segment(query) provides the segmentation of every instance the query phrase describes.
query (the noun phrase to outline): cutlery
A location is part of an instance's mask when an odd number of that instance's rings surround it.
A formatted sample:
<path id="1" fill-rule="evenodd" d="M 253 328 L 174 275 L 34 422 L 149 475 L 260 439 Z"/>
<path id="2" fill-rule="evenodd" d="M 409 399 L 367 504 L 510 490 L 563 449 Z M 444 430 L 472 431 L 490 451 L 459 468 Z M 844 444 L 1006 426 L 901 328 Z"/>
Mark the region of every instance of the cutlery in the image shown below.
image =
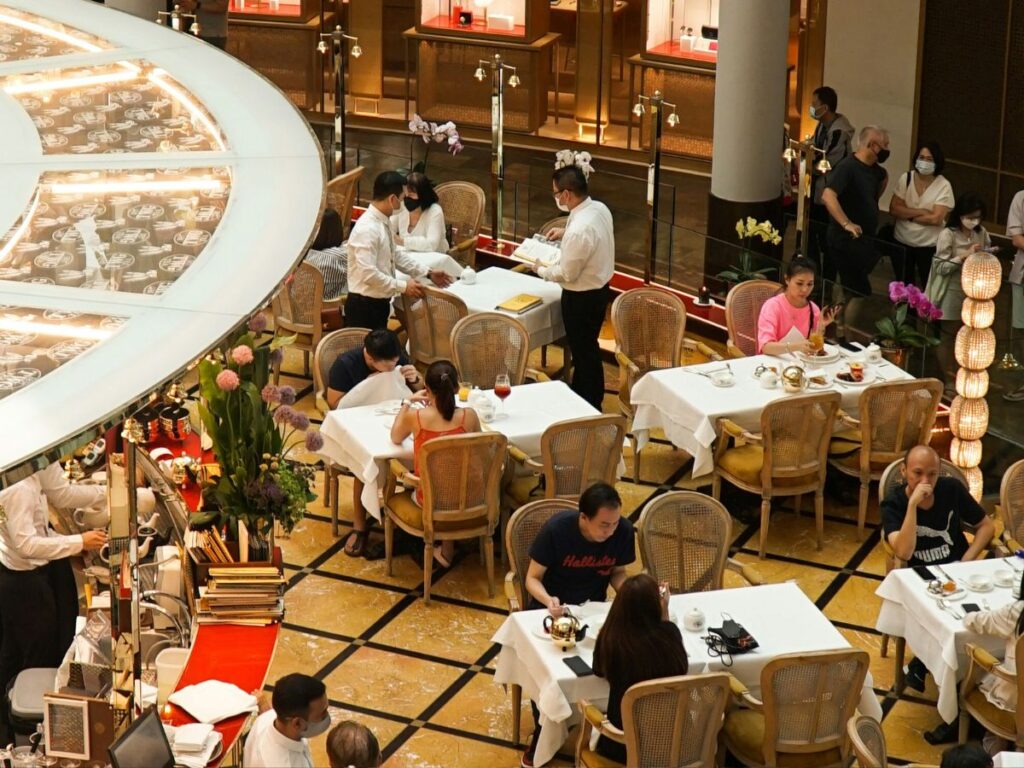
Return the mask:
<path id="1" fill-rule="evenodd" d="M 1014 570 L 1019 573 L 1022 568 L 1018 567 L 1020 562 L 1016 556 L 1010 556 L 1002 559 Z"/>
<path id="2" fill-rule="evenodd" d="M 702 376 L 711 379 L 713 374 L 722 373 L 727 371 L 727 368 L 717 369 L 710 371 L 703 371 L 693 370 L 685 366 L 680 369 L 686 372 Z M 728 373 L 732 373 L 731 369 L 728 369 Z"/>
<path id="3" fill-rule="evenodd" d="M 956 580 L 943 570 L 939 565 L 935 565 L 934 567 L 947 581 L 956 582 Z"/>
<path id="4" fill-rule="evenodd" d="M 950 614 L 955 619 L 962 619 L 965 614 L 958 614 L 953 606 L 945 599 L 942 599 L 938 601 L 940 609 Z"/>
<path id="5" fill-rule="evenodd" d="M 982 599 L 981 603 L 984 610 L 989 611 L 990 609 L 987 599 Z"/>

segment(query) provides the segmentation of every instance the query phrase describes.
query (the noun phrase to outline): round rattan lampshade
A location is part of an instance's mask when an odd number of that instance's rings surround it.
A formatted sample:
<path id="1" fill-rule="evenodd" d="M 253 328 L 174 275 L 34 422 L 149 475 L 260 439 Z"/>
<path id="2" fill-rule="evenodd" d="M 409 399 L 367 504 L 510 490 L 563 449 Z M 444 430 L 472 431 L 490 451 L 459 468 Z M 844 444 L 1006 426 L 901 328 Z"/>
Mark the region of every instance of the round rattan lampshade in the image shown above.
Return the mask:
<path id="1" fill-rule="evenodd" d="M 979 251 L 968 257 L 964 263 L 962 270 L 962 286 L 965 294 L 970 298 L 978 300 L 989 300 L 994 298 L 998 292 L 1001 280 L 1001 266 L 999 260 L 994 255 Z"/>
<path id="2" fill-rule="evenodd" d="M 977 329 L 984 329 L 988 328 L 993 324 L 995 311 L 995 303 L 991 300 L 987 300 L 983 301 L 966 298 L 962 304 L 961 319 L 964 325 Z"/>
<path id="3" fill-rule="evenodd" d="M 964 467 L 962 471 L 968 483 L 968 488 L 970 493 L 975 500 L 980 500 L 983 492 L 983 475 L 979 467 Z"/>
<path id="4" fill-rule="evenodd" d="M 987 371 L 971 371 L 964 368 L 960 368 L 957 373 L 955 387 L 958 394 L 965 398 L 983 398 L 987 394 L 989 386 L 989 376 Z"/>
<path id="5" fill-rule="evenodd" d="M 950 449 L 950 455 L 951 461 L 959 467 L 966 468 L 977 467 L 980 463 L 982 455 L 982 444 L 980 440 L 962 440 L 958 438 L 953 438 Z"/>
<path id="6" fill-rule="evenodd" d="M 985 370 L 993 363 L 996 347 L 996 338 L 992 328 L 976 329 L 965 326 L 958 331 L 955 342 L 955 357 L 960 366 L 973 370 Z"/>
<path id="7" fill-rule="evenodd" d="M 975 398 L 969 399 L 958 396 L 952 402 L 949 419 L 950 428 L 954 435 L 962 440 L 979 440 L 986 432 L 989 419 L 989 411 L 987 401 L 982 398 Z"/>

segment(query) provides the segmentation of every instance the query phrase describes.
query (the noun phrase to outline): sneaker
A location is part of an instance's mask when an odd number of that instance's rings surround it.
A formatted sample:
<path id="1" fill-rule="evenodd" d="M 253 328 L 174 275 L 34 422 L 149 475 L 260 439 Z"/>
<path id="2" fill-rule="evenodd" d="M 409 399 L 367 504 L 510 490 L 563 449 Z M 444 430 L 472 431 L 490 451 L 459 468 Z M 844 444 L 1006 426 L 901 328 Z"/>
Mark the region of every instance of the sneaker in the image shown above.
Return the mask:
<path id="1" fill-rule="evenodd" d="M 521 768 L 534 768 L 534 755 L 535 747 L 532 745 L 527 748 L 522 757 L 520 764 Z"/>
<path id="2" fill-rule="evenodd" d="M 957 741 L 959 736 L 959 727 L 957 722 L 951 723 L 943 723 L 932 730 L 924 733 L 924 738 L 930 745 L 936 745 L 949 743 Z"/>
<path id="3" fill-rule="evenodd" d="M 919 692 L 923 693 L 925 689 L 925 682 L 924 673 L 913 663 L 906 665 L 903 669 L 906 685 L 911 688 Z"/>

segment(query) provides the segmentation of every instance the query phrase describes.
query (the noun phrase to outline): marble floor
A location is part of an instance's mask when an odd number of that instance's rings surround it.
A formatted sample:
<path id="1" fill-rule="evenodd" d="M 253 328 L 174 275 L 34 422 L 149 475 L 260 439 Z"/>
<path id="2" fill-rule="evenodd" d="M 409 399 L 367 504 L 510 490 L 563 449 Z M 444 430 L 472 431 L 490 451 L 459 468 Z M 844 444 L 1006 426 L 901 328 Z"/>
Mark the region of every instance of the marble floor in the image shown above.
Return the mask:
<path id="1" fill-rule="evenodd" d="M 492 678 L 498 648 L 489 640 L 506 616 L 507 604 L 500 588 L 496 597 L 487 598 L 485 573 L 474 551 L 460 554 L 449 570 L 434 570 L 431 606 L 422 603 L 422 571 L 408 556 L 396 559 L 393 577 L 386 576 L 384 562 L 350 558 L 342 550 L 351 510 L 351 478 L 342 477 L 340 497 L 344 526 L 341 539 L 331 536 L 329 511 L 318 501 L 282 545 L 288 585 L 286 622 L 267 683 L 295 670 L 314 675 L 326 682 L 333 720 L 351 718 L 367 724 L 381 741 L 387 768 L 518 767 L 521 751 L 512 746 L 510 697 Z M 880 635 L 873 629 L 880 602 L 874 593 L 884 574 L 884 559 L 877 535 L 877 505 L 873 502 L 868 518 L 872 533 L 864 542 L 856 539 L 856 506 L 829 497 L 826 502 L 825 545 L 820 552 L 814 549 L 813 518 L 783 509 L 773 515 L 766 559 L 758 563 L 756 523 L 757 498 L 740 495 L 725 499 L 734 517 L 733 556 L 756 567 L 767 582 L 795 581 L 851 642 L 871 654 L 871 671 L 885 716 L 883 726 L 895 765 L 910 762 L 938 763 L 941 750 L 926 744 L 921 734 L 939 724 L 931 678 L 924 694 L 895 696 L 890 690 L 893 678 L 892 657 L 880 657 Z M 646 501 L 671 489 L 689 486 L 688 456 L 660 440 L 645 450 L 641 480 L 623 479 L 618 485 L 626 514 L 635 518 Z M 282 380 L 300 390 L 300 406 L 316 419 L 311 380 L 302 375 L 301 355 L 289 350 Z M 617 369 L 607 364 L 605 412 L 616 412 Z M 575 730 L 552 766 L 571 765 Z M 324 736 L 312 740 L 315 765 L 326 765 Z M 523 707 L 524 737 L 532 726 L 528 705 Z M 548 356 L 549 369 L 557 369 L 561 362 L 557 351 Z"/>

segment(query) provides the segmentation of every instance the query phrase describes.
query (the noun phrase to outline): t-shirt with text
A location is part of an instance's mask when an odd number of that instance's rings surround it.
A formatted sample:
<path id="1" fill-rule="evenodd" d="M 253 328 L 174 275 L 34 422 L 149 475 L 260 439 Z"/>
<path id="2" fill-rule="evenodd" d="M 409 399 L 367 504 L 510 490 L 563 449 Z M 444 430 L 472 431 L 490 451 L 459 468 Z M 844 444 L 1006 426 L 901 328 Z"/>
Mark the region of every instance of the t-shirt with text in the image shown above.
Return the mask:
<path id="1" fill-rule="evenodd" d="M 917 508 L 917 538 L 914 552 L 907 564 L 916 565 L 945 564 L 961 560 L 969 546 L 963 531 L 963 524 L 976 525 L 982 521 L 985 515 L 984 511 L 960 481 L 954 478 L 942 477 L 937 480 L 934 490 L 934 503 L 930 509 Z M 883 529 L 887 538 L 891 533 L 899 531 L 906 516 L 908 504 L 906 485 L 901 485 L 890 492 L 880 505 Z"/>

